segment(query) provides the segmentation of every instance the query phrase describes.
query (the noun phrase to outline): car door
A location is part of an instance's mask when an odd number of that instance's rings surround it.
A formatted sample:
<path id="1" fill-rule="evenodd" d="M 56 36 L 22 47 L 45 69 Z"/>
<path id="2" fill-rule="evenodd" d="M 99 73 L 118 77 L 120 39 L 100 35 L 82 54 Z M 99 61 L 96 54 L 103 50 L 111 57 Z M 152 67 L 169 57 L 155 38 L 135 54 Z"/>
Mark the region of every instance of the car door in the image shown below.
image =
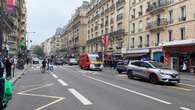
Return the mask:
<path id="1" fill-rule="evenodd" d="M 138 60 L 137 62 L 133 62 L 131 63 L 132 67 L 131 66 L 133 74 L 138 77 L 140 77 L 140 62 Z"/>
<path id="2" fill-rule="evenodd" d="M 143 62 L 142 61 L 141 66 L 140 70 L 141 68 L 140 72 L 141 71 L 140 75 L 144 78 L 148 78 L 148 69 L 151 68 L 151 65 L 146 62 Z"/>

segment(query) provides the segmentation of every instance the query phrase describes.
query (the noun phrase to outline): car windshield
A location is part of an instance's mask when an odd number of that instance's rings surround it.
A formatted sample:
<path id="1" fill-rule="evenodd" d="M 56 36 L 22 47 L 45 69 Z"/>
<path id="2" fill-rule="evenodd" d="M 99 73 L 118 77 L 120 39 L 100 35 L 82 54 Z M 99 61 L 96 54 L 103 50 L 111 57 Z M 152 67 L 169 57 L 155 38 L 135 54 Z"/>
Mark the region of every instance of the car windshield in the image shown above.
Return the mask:
<path id="1" fill-rule="evenodd" d="M 166 69 L 171 69 L 169 67 L 164 64 L 159 62 L 151 61 L 152 62 L 148 62 L 151 63 L 155 68 Z"/>
<path id="2" fill-rule="evenodd" d="M 72 58 L 69 60 L 72 62 L 76 62 L 76 59 Z"/>

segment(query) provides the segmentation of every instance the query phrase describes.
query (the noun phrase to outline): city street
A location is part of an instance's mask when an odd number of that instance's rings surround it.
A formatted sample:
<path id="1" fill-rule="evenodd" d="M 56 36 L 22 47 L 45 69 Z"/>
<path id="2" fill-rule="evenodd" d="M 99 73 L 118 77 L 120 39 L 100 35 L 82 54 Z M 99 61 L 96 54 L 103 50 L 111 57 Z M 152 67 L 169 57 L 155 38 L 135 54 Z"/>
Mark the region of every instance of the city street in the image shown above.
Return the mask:
<path id="1" fill-rule="evenodd" d="M 8 105 L 7 110 L 194 110 L 195 108 L 194 101 L 195 103 L 195 92 L 194 88 L 188 88 L 176 86 L 166 85 L 155 85 L 151 84 L 146 81 L 134 80 L 130 80 L 124 75 L 119 75 L 113 70 L 107 68 L 102 71 L 92 71 L 82 70 L 77 66 L 67 66 L 69 65 L 55 67 L 54 72 L 41 73 L 39 65 L 35 65 L 30 68 L 20 80 L 18 80 L 14 87 L 14 92 L 12 101 Z"/>

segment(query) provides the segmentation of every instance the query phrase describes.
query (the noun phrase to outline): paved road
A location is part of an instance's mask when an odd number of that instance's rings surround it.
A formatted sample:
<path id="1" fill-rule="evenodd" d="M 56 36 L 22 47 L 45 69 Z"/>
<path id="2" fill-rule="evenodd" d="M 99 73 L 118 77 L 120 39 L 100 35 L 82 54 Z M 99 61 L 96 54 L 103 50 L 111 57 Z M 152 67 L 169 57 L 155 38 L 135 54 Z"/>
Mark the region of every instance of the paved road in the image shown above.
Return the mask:
<path id="1" fill-rule="evenodd" d="M 128 80 L 125 76 L 121 75 L 117 75 L 114 71 L 108 70 L 101 72 L 80 70 L 77 66 L 64 66 L 56 67 L 54 72 L 41 74 L 38 65 L 28 70 L 28 71 L 22 79 L 17 82 L 14 88 L 14 92 L 13 99 L 8 106 L 6 110 L 195 110 L 195 90 L 191 89 L 184 88 L 164 85 L 154 85 L 149 83 L 145 81 L 135 80 Z"/>

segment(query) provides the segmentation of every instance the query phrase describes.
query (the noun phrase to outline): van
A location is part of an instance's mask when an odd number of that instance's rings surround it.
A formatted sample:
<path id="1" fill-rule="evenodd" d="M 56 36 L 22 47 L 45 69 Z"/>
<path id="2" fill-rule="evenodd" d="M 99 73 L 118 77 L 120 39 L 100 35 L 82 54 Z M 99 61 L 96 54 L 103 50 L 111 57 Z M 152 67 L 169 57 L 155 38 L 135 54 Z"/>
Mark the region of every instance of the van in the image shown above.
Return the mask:
<path id="1" fill-rule="evenodd" d="M 84 54 L 80 54 L 79 59 L 79 65 L 81 68 L 82 69 L 98 70 L 102 71 L 103 67 L 103 63 L 102 63 L 101 59 L 98 54 L 94 54 L 82 53 Z"/>

